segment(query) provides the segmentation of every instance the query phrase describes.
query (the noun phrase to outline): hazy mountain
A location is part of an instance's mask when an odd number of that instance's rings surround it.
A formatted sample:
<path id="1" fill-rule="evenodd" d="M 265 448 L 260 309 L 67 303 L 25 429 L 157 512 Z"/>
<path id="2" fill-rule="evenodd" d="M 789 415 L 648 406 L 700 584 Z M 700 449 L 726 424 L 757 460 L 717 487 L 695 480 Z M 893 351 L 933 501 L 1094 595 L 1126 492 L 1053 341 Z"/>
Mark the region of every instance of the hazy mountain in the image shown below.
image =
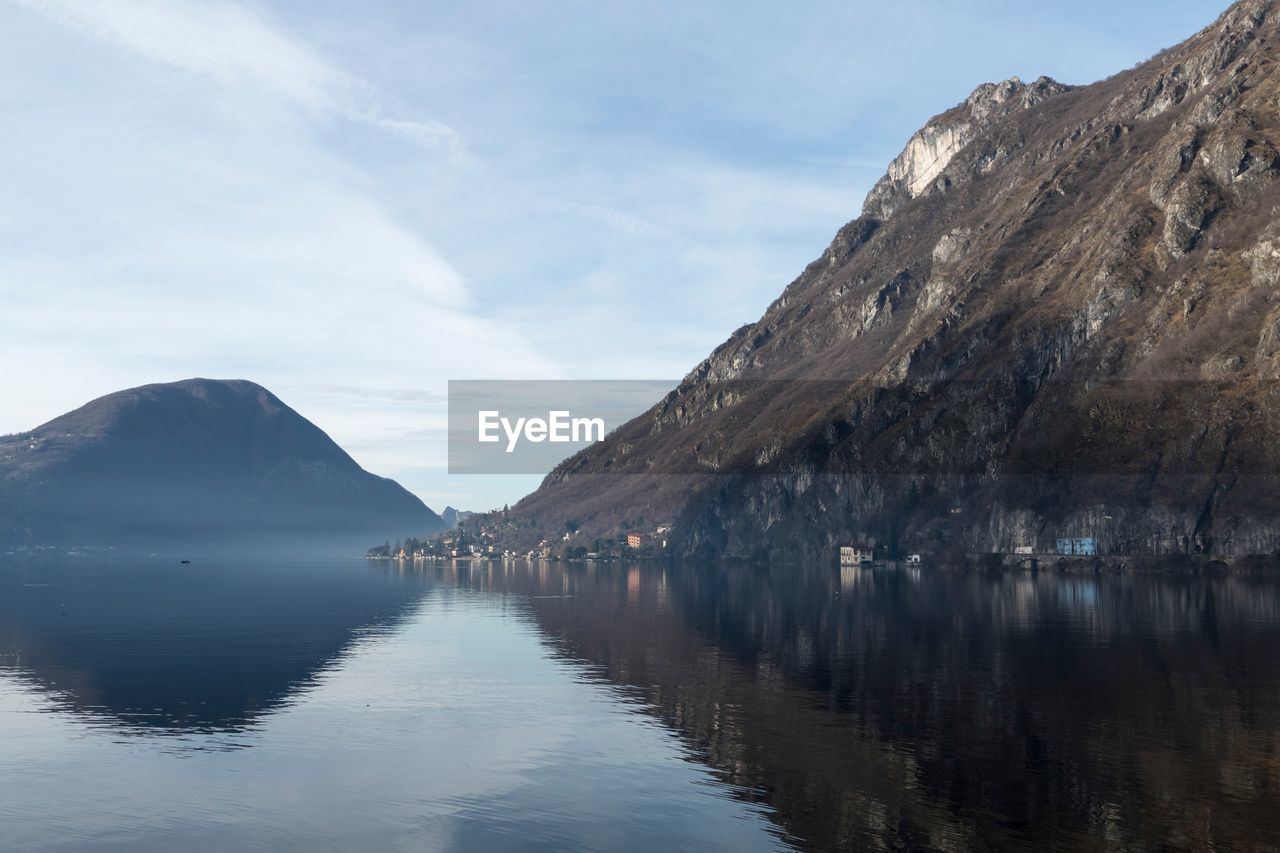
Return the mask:
<path id="1" fill-rule="evenodd" d="M 451 528 L 456 528 L 458 524 L 473 516 L 475 512 L 457 510 L 451 506 L 447 506 L 440 515 L 442 520 Z"/>
<path id="2" fill-rule="evenodd" d="M 0 542 L 25 544 L 124 545 L 295 537 L 315 542 L 379 539 L 443 531 L 445 522 L 396 482 L 366 472 L 327 435 L 265 389 L 251 382 L 194 379 L 174 383 L 150 385 L 110 394 L 28 432 L 0 438 Z"/>
<path id="3" fill-rule="evenodd" d="M 1097 536 L 1116 551 L 1256 553 L 1280 548 L 1280 493 L 1274 488 L 1280 444 L 1280 154 L 1280 15 L 1273 0 L 1245 0 L 1181 45 L 1099 83 L 1075 88 L 1047 79 L 986 84 L 916 133 L 867 198 L 863 210 L 755 322 L 738 330 L 656 407 L 559 467 L 508 516 L 515 533 L 531 539 L 574 518 L 588 534 L 674 520 L 673 545 L 685 552 L 825 554 L 838 538 L 857 535 L 910 548 L 1047 549 L 1057 536 Z"/>

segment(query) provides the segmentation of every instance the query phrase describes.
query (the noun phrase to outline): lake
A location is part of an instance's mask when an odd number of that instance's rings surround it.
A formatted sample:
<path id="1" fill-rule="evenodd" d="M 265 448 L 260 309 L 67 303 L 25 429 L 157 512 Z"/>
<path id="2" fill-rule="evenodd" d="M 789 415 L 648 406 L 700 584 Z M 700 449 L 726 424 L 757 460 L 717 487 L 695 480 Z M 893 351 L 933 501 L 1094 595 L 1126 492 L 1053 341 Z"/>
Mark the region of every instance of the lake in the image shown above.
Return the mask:
<path id="1" fill-rule="evenodd" d="M 0 567 L 0 848 L 7 850 L 627 850 L 884 849 L 1003 850 L 1255 849 L 1280 843 L 1280 582 L 1263 576 L 964 574 L 901 569 L 567 564 L 370 563 L 361 560 L 197 561 L 9 557 Z"/>

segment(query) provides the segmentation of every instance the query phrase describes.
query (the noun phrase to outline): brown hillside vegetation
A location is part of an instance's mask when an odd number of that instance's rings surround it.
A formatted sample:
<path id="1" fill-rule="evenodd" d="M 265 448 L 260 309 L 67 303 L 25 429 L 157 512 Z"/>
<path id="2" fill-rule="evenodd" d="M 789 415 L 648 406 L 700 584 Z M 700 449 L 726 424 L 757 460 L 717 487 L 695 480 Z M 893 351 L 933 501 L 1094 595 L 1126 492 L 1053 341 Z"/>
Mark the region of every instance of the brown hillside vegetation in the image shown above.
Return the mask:
<path id="1" fill-rule="evenodd" d="M 1243 0 L 1203 32 L 1135 68 L 1089 86 L 1071 87 L 1046 79 L 986 84 L 917 133 L 869 195 L 862 211 L 755 322 L 738 330 L 651 410 L 557 468 L 507 517 L 510 532 L 526 540 L 575 518 L 591 534 L 662 521 L 675 522 L 673 545 L 681 554 L 824 554 L 838 539 L 859 535 L 899 549 L 1042 550 L 1057 536 L 1097 536 L 1111 552 L 1268 554 L 1280 546 L 1280 500 L 1274 487 L 1280 444 L 1280 114 L 1280 10 L 1274 0 Z"/>

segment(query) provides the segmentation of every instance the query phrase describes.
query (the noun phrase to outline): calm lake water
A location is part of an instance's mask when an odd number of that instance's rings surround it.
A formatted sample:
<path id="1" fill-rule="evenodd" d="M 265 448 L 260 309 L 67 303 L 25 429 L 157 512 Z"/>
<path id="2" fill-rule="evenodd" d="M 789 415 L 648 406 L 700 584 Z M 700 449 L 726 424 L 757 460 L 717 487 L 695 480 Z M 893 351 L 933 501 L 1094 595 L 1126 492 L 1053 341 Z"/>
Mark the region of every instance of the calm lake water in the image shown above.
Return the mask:
<path id="1" fill-rule="evenodd" d="M 1254 576 L 1209 578 L 1032 574 L 967 575 L 898 570 L 564 565 L 369 564 L 363 561 L 272 563 L 52 560 L 0 563 L 0 850 L 665 850 L 840 849 L 1045 850 L 1269 849 L 1280 842 L 1280 582 Z"/>

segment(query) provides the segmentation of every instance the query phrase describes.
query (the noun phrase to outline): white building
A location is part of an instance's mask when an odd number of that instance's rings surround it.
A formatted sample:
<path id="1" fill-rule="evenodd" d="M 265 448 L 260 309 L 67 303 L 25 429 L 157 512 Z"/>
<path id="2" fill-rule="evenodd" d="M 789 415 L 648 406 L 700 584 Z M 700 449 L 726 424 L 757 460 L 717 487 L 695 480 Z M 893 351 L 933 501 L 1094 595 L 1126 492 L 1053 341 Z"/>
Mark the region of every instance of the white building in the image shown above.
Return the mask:
<path id="1" fill-rule="evenodd" d="M 839 546 L 840 565 L 859 565 L 872 563 L 874 556 L 872 546 L 860 543 L 852 543 Z"/>

